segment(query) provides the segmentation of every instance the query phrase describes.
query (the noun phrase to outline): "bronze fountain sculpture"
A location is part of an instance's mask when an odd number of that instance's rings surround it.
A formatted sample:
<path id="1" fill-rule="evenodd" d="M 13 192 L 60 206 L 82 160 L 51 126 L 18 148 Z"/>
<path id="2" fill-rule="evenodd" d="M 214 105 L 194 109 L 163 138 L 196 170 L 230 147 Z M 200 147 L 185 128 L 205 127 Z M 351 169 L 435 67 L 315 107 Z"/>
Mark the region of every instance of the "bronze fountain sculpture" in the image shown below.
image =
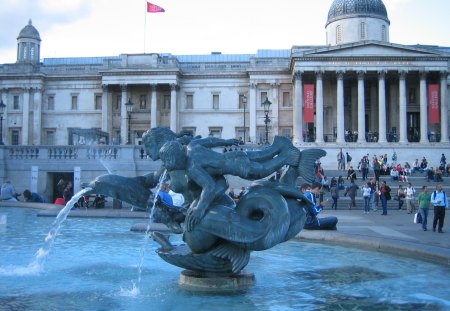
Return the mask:
<path id="1" fill-rule="evenodd" d="M 166 224 L 173 234 L 183 234 L 183 240 L 186 244 L 172 246 L 166 234 L 152 231 L 152 236 L 161 246 L 157 251 L 158 255 L 167 262 L 185 269 L 194 274 L 203 276 L 208 275 L 237 276 L 249 262 L 251 251 L 258 251 L 268 249 L 297 235 L 303 227 L 306 217 L 305 205 L 312 203 L 296 188 L 296 180 L 300 176 L 307 181 L 312 181 L 315 177 L 314 162 L 327 153 L 321 149 L 306 149 L 300 152 L 287 137 L 275 136 L 273 143 L 258 150 L 245 151 L 237 149 L 223 153 L 214 149 L 236 145 L 240 142 L 234 139 L 203 138 L 178 135 L 165 128 L 151 128 L 143 137 L 146 153 L 153 160 L 161 160 L 162 165 L 158 171 L 134 178 L 127 178 L 116 175 L 103 175 L 90 182 L 91 192 L 110 196 L 143 208 L 147 208 L 151 194 L 151 189 L 155 188 L 163 174 L 174 192 L 182 193 L 188 203 L 187 208 L 181 210 L 156 199 L 154 214 L 155 220 Z M 227 174 L 254 181 L 237 204 L 225 193 L 228 189 Z M 263 179 L 280 170 L 284 168 L 284 173 L 280 179 Z"/>

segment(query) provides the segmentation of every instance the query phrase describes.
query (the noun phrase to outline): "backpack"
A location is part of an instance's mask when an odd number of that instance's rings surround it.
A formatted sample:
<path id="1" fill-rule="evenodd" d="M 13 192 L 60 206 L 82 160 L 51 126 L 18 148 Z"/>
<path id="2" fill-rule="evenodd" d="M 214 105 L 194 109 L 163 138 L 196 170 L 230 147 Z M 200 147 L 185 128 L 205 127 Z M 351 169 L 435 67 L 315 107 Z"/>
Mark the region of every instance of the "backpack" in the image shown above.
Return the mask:
<path id="1" fill-rule="evenodd" d="M 347 162 L 351 162 L 352 158 L 350 155 L 347 155 Z"/>

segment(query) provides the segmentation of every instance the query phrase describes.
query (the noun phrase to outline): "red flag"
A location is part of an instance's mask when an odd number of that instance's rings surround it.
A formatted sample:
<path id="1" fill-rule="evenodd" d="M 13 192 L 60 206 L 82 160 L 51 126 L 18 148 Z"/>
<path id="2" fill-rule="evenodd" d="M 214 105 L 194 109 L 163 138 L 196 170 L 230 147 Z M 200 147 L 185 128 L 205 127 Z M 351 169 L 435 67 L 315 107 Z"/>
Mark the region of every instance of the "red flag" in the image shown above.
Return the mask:
<path id="1" fill-rule="evenodd" d="M 307 123 L 314 123 L 314 108 L 315 104 L 314 91 L 315 85 L 313 84 L 304 84 L 304 121 Z"/>
<path id="2" fill-rule="evenodd" d="M 150 13 L 154 13 L 165 12 L 165 10 L 161 7 L 157 5 L 147 2 L 147 12 Z"/>
<path id="3" fill-rule="evenodd" d="M 432 124 L 436 124 L 440 123 L 439 104 L 439 85 L 437 84 L 431 84 L 428 86 L 429 100 L 429 123 Z"/>

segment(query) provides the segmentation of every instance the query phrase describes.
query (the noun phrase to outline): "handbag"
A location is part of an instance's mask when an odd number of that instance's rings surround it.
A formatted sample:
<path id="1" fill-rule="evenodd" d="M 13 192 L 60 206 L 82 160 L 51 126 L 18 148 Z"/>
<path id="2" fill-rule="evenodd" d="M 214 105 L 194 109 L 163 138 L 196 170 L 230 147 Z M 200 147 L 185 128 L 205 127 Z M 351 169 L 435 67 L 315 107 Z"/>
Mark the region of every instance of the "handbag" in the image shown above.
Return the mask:
<path id="1" fill-rule="evenodd" d="M 419 224 L 422 223 L 422 217 L 420 212 L 416 212 L 418 213 L 415 213 L 414 218 L 414 222 L 415 224 Z"/>

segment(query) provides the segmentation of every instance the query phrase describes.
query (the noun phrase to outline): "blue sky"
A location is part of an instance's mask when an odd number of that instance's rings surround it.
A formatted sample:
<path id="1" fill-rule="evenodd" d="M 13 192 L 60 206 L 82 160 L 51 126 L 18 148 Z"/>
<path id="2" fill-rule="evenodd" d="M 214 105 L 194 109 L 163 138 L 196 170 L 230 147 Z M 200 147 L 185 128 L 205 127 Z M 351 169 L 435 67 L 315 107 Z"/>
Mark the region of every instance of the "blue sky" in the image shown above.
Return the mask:
<path id="1" fill-rule="evenodd" d="M 208 54 L 213 51 L 236 54 L 255 53 L 259 49 L 289 49 L 295 45 L 325 45 L 325 23 L 332 0 L 229 0 L 225 1 L 211 0 L 152 0 L 151 2 L 164 8 L 166 13 L 145 14 L 146 0 L 0 0 L 0 63 L 13 63 L 16 59 L 16 37 L 31 17 L 41 36 L 41 58 L 89 56 L 114 56 L 124 53 L 137 53 Z M 449 25 L 450 0 L 384 0 L 391 23 L 390 30 L 390 41 L 394 43 L 407 44 L 431 44 L 445 46 L 450 46 L 450 29 Z"/>

